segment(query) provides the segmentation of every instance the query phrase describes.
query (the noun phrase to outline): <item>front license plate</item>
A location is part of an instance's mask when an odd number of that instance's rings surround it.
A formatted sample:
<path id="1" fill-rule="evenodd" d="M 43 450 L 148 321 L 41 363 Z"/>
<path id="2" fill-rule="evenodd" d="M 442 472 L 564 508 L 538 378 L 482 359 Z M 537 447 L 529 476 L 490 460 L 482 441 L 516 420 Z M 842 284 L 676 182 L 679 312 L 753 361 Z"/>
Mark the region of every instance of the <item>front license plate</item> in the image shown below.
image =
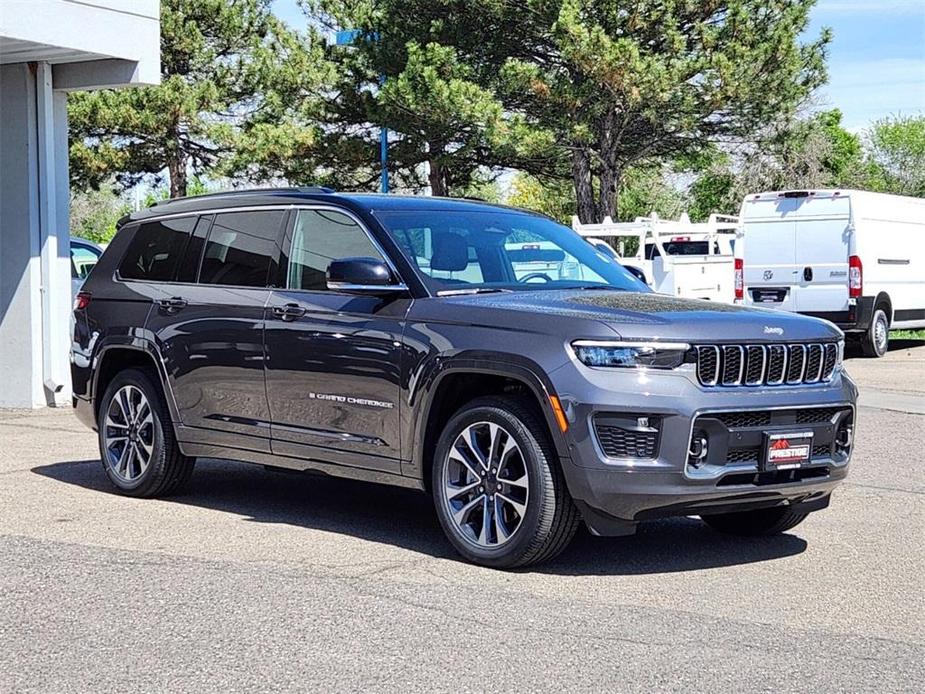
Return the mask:
<path id="1" fill-rule="evenodd" d="M 788 433 L 765 433 L 764 460 L 766 470 L 780 470 L 798 468 L 811 460 L 813 432 L 798 432 Z"/>

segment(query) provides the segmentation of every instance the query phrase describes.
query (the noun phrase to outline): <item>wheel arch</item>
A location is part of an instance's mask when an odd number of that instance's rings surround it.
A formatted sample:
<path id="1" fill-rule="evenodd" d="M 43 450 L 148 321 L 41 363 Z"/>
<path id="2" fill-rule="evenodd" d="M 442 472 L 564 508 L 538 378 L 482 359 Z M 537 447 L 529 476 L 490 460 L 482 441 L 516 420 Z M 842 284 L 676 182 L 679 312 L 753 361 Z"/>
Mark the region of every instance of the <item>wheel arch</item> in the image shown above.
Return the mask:
<path id="1" fill-rule="evenodd" d="M 892 301 L 888 293 L 882 290 L 876 297 L 874 301 L 874 312 L 879 307 L 884 306 L 889 324 L 892 325 L 893 321 L 893 310 Z"/>
<path id="2" fill-rule="evenodd" d="M 559 429 L 550 399 L 555 392 L 539 367 L 526 359 L 514 361 L 507 358 L 481 355 L 453 358 L 434 366 L 420 391 L 417 406 L 412 401 L 413 420 L 411 430 L 413 444 L 410 448 L 410 459 L 405 467 L 405 474 L 418 478 L 429 488 L 433 454 L 444 422 L 465 403 L 485 395 L 516 393 L 522 394 L 544 421 L 551 440 L 559 456 L 567 456 L 568 447 L 563 432 Z"/>
<path id="3" fill-rule="evenodd" d="M 129 343 L 114 342 L 100 347 L 95 360 L 92 395 L 94 420 L 98 418 L 99 409 L 102 397 L 113 378 L 122 371 L 132 368 L 140 368 L 152 371 L 157 375 L 156 381 L 160 386 L 169 410 L 172 421 L 178 421 L 177 407 L 167 380 L 162 361 L 153 346 L 145 340 L 136 340 Z"/>

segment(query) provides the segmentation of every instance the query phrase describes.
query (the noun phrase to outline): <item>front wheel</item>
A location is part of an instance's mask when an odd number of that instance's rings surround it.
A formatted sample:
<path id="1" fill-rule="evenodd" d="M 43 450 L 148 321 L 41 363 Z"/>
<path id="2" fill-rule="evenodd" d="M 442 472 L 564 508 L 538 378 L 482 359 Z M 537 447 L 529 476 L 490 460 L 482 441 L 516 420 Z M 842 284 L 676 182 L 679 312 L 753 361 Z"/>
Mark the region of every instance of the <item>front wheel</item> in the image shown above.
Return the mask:
<path id="1" fill-rule="evenodd" d="M 889 339 L 889 320 L 885 310 L 879 306 L 874 313 L 869 327 L 861 341 L 862 349 L 865 356 L 872 357 L 881 357 L 885 355 L 888 349 Z"/>
<path id="2" fill-rule="evenodd" d="M 728 534 L 750 537 L 776 535 L 784 532 L 794 527 L 803 521 L 808 514 L 797 512 L 788 506 L 711 515 L 704 515 L 700 518 L 714 530 Z"/>
<path id="3" fill-rule="evenodd" d="M 579 513 L 568 492 L 544 423 L 523 400 L 509 397 L 486 397 L 475 400 L 461 408 L 447 423 L 436 448 L 432 477 L 433 494 L 438 517 L 445 533 L 457 551 L 469 561 L 496 568 L 512 568 L 551 559 L 565 548 L 576 532 L 579 522 Z"/>

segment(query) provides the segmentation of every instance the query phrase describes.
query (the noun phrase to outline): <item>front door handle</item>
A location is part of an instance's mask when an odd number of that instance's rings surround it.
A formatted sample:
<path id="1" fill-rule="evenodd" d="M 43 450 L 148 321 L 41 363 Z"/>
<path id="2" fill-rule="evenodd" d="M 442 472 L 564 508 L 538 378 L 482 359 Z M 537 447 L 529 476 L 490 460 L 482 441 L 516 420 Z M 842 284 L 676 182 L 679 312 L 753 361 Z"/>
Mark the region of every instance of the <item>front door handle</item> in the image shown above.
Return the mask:
<path id="1" fill-rule="evenodd" d="M 188 304 L 187 300 L 181 297 L 170 297 L 172 298 L 158 300 L 158 304 L 169 312 L 175 312 L 187 306 Z"/>
<path id="2" fill-rule="evenodd" d="M 813 271 L 811 267 L 805 267 L 803 271 L 803 277 L 805 281 L 809 282 L 813 280 Z"/>
<path id="3" fill-rule="evenodd" d="M 283 306 L 276 306 L 271 309 L 273 316 L 286 321 L 292 321 L 305 315 L 306 309 L 294 303 L 290 303 Z"/>

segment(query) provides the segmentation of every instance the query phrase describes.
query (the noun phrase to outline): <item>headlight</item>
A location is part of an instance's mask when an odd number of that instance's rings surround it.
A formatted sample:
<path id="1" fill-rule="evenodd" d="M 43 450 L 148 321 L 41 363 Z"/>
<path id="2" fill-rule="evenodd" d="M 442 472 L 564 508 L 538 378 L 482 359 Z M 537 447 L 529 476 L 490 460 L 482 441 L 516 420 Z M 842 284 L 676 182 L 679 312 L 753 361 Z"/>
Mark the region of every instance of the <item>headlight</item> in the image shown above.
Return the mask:
<path id="1" fill-rule="evenodd" d="M 635 342 L 631 341 L 577 341 L 572 343 L 572 347 L 578 359 L 589 367 L 636 367 L 662 369 L 672 369 L 682 364 L 690 345 L 685 343 Z"/>

